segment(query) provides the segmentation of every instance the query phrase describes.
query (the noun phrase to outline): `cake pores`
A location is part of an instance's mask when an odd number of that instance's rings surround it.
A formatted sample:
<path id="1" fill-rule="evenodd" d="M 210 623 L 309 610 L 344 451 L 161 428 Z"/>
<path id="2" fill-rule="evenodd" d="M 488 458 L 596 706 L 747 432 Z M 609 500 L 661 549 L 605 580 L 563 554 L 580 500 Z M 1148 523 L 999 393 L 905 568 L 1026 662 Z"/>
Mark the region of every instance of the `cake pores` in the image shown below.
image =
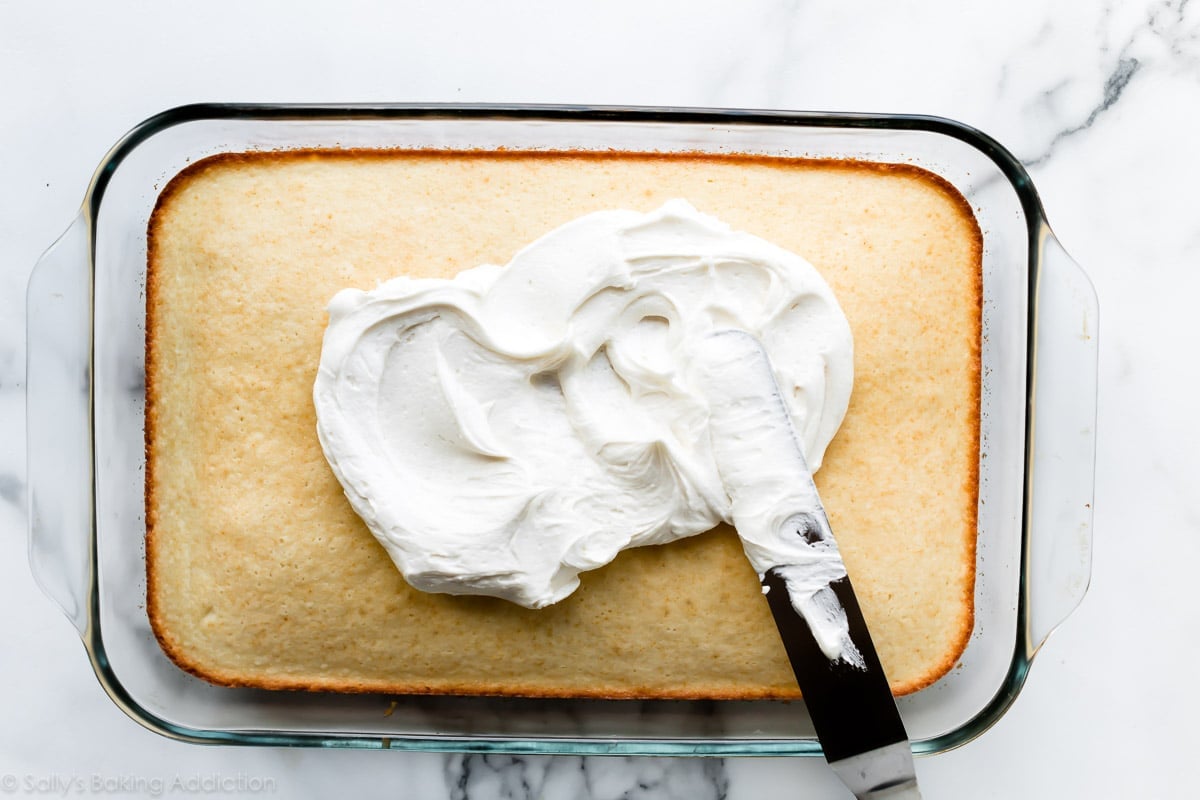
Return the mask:
<path id="1" fill-rule="evenodd" d="M 705 396 L 698 390 L 691 353 L 712 330 L 743 329 L 763 342 L 811 469 L 816 470 L 847 409 L 853 377 L 852 340 L 848 323 L 829 287 L 813 267 L 797 255 L 700 213 L 681 199 L 652 212 L 614 211 L 595 212 L 559 227 L 522 250 L 506 266 L 484 265 L 461 272 L 452 280 L 396 278 L 368 291 L 345 289 L 332 300 L 314 392 L 320 444 L 348 499 L 411 585 L 424 591 L 497 596 L 533 609 L 556 603 L 579 587 L 578 573 L 605 565 L 627 547 L 666 543 L 730 521 L 730 505 L 712 456 Z"/>

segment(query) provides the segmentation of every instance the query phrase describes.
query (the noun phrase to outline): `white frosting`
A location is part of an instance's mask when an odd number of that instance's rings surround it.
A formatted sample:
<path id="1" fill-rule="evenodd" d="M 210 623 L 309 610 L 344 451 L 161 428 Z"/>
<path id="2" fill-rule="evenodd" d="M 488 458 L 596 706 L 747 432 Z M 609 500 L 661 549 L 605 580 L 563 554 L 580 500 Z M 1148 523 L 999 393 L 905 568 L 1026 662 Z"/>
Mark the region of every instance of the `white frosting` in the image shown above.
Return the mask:
<path id="1" fill-rule="evenodd" d="M 697 348 L 715 329 L 738 328 L 761 340 L 808 462 L 816 469 L 845 412 L 853 379 L 850 329 L 829 287 L 806 260 L 756 237 L 736 231 L 678 200 L 654 212 L 611 211 L 591 214 L 560 227 L 521 251 L 504 267 L 484 264 L 450 280 L 396 278 L 369 292 L 344 290 L 333 299 L 314 394 L 321 445 L 350 502 L 412 585 L 425 591 L 499 596 L 534 609 L 561 600 L 577 588 L 579 572 L 605 565 L 623 548 L 668 542 L 732 520 L 731 503 L 710 444 L 708 400 L 695 369 Z M 746 550 L 757 570 L 772 560 L 770 543 L 747 540 Z"/>

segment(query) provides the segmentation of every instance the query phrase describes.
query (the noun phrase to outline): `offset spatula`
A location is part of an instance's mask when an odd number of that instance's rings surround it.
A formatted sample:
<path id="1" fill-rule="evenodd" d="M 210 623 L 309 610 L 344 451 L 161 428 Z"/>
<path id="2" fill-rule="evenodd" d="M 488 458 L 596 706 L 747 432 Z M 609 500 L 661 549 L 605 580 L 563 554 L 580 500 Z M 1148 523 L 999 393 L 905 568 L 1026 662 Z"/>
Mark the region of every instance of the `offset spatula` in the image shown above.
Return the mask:
<path id="1" fill-rule="evenodd" d="M 827 761 L 859 800 L 920 800 L 908 737 L 852 588 L 790 416 L 782 398 L 768 358 L 757 339 L 744 332 L 731 330 L 710 334 L 698 359 L 699 374 L 711 408 L 710 426 L 712 447 L 720 475 L 732 502 L 732 517 L 748 556 L 761 577 L 765 593 Z"/>

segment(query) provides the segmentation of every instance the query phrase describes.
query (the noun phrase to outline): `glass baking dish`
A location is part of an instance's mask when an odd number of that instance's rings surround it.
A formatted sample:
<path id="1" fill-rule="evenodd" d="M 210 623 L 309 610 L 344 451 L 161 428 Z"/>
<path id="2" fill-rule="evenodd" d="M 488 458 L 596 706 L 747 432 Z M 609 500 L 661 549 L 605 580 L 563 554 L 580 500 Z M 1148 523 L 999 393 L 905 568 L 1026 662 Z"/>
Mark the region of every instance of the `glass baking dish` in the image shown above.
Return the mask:
<path id="1" fill-rule="evenodd" d="M 160 188 L 191 161 L 222 152 L 308 148 L 492 149 L 742 153 L 911 163 L 950 181 L 969 200 L 983 232 L 983 371 L 975 629 L 961 661 L 941 681 L 898 702 L 916 754 L 939 753 L 969 741 L 992 725 L 1016 698 L 1039 645 L 1084 597 L 1090 573 L 1096 382 L 1096 300 L 1091 284 L 1054 238 L 1028 175 L 1016 159 L 988 136 L 956 122 L 930 117 L 715 110 L 528 106 L 275 106 L 195 105 L 168 111 L 143 122 L 112 148 L 93 177 L 78 218 L 38 262 L 28 288 L 28 417 L 31 567 L 41 586 L 77 628 L 102 687 L 131 718 L 161 734 L 191 742 L 523 753 L 679 755 L 818 755 L 821 751 L 801 702 L 591 701 L 313 694 L 215 687 L 184 673 L 168 660 L 153 637 L 145 611 L 144 514 L 144 369 L 146 228 Z"/>

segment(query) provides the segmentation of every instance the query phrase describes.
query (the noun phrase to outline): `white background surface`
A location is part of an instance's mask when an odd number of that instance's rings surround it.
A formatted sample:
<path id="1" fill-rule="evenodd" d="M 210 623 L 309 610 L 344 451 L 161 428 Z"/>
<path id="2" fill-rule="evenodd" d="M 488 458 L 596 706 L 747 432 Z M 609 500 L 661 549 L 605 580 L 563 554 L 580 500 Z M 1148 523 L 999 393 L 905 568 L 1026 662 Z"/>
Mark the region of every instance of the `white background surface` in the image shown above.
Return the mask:
<path id="1" fill-rule="evenodd" d="M 1195 326 L 1200 270 L 1200 155 L 1200 4 L 1180 0 L 1115 4 L 1016 2 L 705 3 L 614 2 L 576 7 L 559 2 L 370 4 L 204 3 L 22 3 L 0 0 L 0 709 L 0 790 L 19 795 L 153 796 L 156 778 L 167 784 L 160 796 L 472 798 L 729 798 L 846 796 L 818 760 L 490 759 L 392 753 L 210 748 L 178 744 L 141 730 L 110 702 L 94 679 L 74 630 L 35 587 L 25 561 L 24 398 L 24 286 L 34 261 L 73 217 L 95 167 L 111 144 L 141 119 L 171 106 L 198 101 L 476 101 L 688 105 L 941 114 L 968 122 L 995 136 L 1028 164 L 1059 238 L 1095 280 L 1101 301 L 1100 407 L 1093 586 L 1082 607 L 1044 648 L 1015 707 L 992 731 L 961 750 L 917 762 L 926 798 L 1192 798 L 1200 696 L 1195 687 L 1200 612 L 1194 589 L 1200 558 L 1196 400 L 1198 385 Z M 213 791 L 169 789 L 174 778 L 225 780 Z"/>

